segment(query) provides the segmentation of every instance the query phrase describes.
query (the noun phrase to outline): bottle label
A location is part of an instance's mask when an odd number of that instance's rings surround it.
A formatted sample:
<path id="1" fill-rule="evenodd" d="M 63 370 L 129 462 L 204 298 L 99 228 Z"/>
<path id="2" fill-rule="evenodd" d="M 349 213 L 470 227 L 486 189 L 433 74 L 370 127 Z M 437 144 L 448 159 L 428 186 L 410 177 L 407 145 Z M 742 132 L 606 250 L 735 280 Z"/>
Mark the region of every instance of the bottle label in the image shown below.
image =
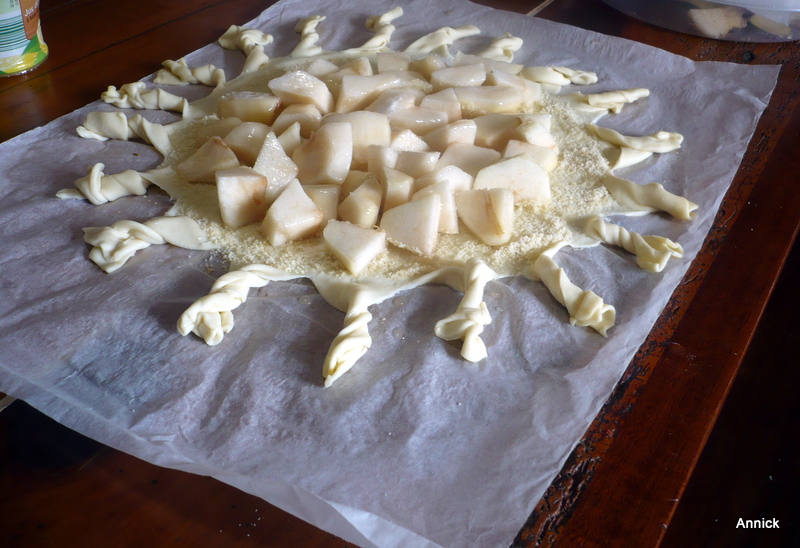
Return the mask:
<path id="1" fill-rule="evenodd" d="M 33 69 L 43 62 L 48 54 L 48 49 L 42 37 L 39 15 L 39 0 L 0 0 L 0 76 L 7 76 L 24 73 Z"/>

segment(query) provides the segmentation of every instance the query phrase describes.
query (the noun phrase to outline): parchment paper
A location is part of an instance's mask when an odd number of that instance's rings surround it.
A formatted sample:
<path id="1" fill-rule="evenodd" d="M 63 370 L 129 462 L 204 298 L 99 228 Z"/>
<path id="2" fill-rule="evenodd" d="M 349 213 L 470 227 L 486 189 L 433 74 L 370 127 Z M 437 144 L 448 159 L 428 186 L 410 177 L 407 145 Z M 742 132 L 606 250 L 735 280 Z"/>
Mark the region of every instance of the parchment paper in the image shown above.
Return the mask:
<path id="1" fill-rule="evenodd" d="M 485 297 L 494 321 L 483 334 L 491 356 L 475 365 L 461 360 L 458 346 L 433 337 L 434 322 L 455 310 L 461 295 L 439 285 L 421 288 L 374 307 L 370 329 L 374 342 L 368 354 L 330 389 L 322 388 L 321 363 L 344 318 L 303 282 L 275 283 L 255 292 L 235 313 L 236 327 L 218 347 L 207 347 L 199 338 L 179 336 L 174 325 L 182 311 L 206 292 L 219 274 L 204 253 L 157 245 L 140 252 L 119 272 L 107 276 L 88 260 L 81 229 L 127 219 L 142 221 L 165 212 L 170 203 L 157 193 L 98 206 L 55 199 L 56 190 L 69 187 L 97 160 L 106 163 L 106 173 L 155 167 L 161 158 L 144 144 L 81 140 L 74 131 L 88 111 L 113 108 L 97 103 L 0 145 L 0 288 L 0 389 L 27 402 L 77 431 L 158 465 L 212 476 L 268 501 L 361 546 L 505 546 L 510 543 L 610 393 L 700 247 L 775 84 L 778 67 L 694 62 L 644 45 L 458 1 L 406 1 L 392 45 L 397 50 L 440 26 L 478 25 L 484 34 L 458 43 L 454 50 L 477 51 L 505 31 L 526 40 L 515 61 L 597 71 L 600 81 L 585 92 L 646 86 L 653 94 L 600 122 L 630 135 L 674 130 L 686 136 L 680 152 L 655 157 L 622 175 L 641 183 L 655 181 L 701 205 L 696 220 L 684 223 L 659 214 L 617 220 L 629 229 L 667 236 L 683 244 L 687 258 L 672 262 L 661 275 L 638 270 L 631 256 L 605 247 L 561 251 L 556 258 L 577 285 L 593 290 L 618 309 L 617 323 L 606 340 L 590 329 L 570 327 L 565 312 L 541 284 L 519 278 L 490 283 Z M 349 2 L 283 0 L 250 24 L 277 37 L 267 51 L 273 57 L 287 54 L 298 41 L 292 29 L 301 16 L 324 14 L 320 44 L 329 49 L 358 46 L 371 36 L 363 29 L 366 16 L 387 12 L 394 4 L 380 0 Z M 189 57 L 192 66 L 209 60 L 237 75 L 243 56 L 212 45 Z M 179 86 L 176 94 L 199 93 Z M 161 114 L 142 112 L 151 121 Z"/>

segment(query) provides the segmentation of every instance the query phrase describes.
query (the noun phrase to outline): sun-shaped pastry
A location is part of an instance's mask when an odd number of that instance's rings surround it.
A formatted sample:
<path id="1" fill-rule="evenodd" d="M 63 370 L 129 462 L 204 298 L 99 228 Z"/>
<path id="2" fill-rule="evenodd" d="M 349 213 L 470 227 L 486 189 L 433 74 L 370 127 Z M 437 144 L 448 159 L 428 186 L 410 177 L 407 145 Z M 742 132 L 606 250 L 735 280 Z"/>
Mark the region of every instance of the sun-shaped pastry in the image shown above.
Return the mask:
<path id="1" fill-rule="evenodd" d="M 314 15 L 296 23 L 300 41 L 288 57 L 271 59 L 265 52 L 273 37 L 255 29 L 232 26 L 218 41 L 223 48 L 240 50 L 247 56 L 240 76 L 230 80 L 215 66 L 190 67 L 184 60 L 165 61 L 154 82 L 166 85 L 200 84 L 215 88 L 207 97 L 193 102 L 141 82 L 108 88 L 101 99 L 120 108 L 171 110 L 182 114 L 182 121 L 163 126 L 120 111 L 89 113 L 77 133 L 86 139 L 139 139 L 155 147 L 165 157 L 162 165 L 152 171 L 105 174 L 100 162 L 59 197 L 83 197 L 96 204 L 145 193 L 152 183 L 167 192 L 177 203 L 168 215 L 140 223 L 122 220 L 109 227 L 84 229 L 92 260 L 109 273 L 123 266 L 135 252 L 153 244 L 167 243 L 192 249 L 215 249 L 227 256 L 232 268 L 179 317 L 178 331 L 198 335 L 209 345 L 218 344 L 233 327 L 233 310 L 245 302 L 249 291 L 275 281 L 307 277 L 330 304 L 346 313 L 343 327 L 332 343 L 322 368 L 326 387 L 347 372 L 371 346 L 369 307 L 399 292 L 428 283 L 445 284 L 464 294 L 458 309 L 435 325 L 436 337 L 463 341 L 461 355 L 472 363 L 488 357 L 481 334 L 492 319 L 483 295 L 486 283 L 503 276 L 525 276 L 542 282 L 567 313 L 573 326 L 590 327 L 605 337 L 615 321 L 615 309 L 593 291 L 575 286 L 555 260 L 559 248 L 607 244 L 634 254 L 639 267 L 659 273 L 671 257 L 682 258 L 681 245 L 660 236 L 641 235 L 607 220 L 608 216 L 663 211 L 680 220 L 690 220 L 698 206 L 654 183 L 643 185 L 613 175 L 613 171 L 680 148 L 682 136 L 661 130 L 647 136 L 628 136 L 595 124 L 600 118 L 650 94 L 645 88 L 582 94 L 569 88 L 598 82 L 594 73 L 558 66 L 526 66 L 512 62 L 523 40 L 507 34 L 494 38 L 486 49 L 472 53 L 450 50 L 458 40 L 481 32 L 474 26 L 439 28 L 399 50 L 389 48 L 401 7 L 367 19 L 366 28 L 374 35 L 361 47 L 336 52 L 323 50 L 317 30 L 327 17 Z"/>

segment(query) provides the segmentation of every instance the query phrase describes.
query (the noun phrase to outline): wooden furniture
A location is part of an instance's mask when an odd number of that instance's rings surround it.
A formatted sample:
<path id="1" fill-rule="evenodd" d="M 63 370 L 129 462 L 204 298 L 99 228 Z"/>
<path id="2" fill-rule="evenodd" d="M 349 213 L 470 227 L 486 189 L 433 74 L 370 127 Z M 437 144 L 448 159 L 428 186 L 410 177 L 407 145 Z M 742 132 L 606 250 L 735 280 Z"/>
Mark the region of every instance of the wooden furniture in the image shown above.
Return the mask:
<path id="1" fill-rule="evenodd" d="M 693 538 L 691 510 L 684 510 L 680 499 L 741 365 L 800 225 L 800 195 L 795 188 L 800 165 L 799 44 L 742 44 L 709 40 L 662 30 L 627 17 L 597 0 L 557 0 L 537 16 L 643 42 L 695 59 L 784 65 L 779 82 L 703 250 L 607 404 L 517 537 L 516 546 L 658 546 L 685 546 Z M 343 542 L 253 497 L 211 479 L 156 467 L 87 439 L 60 426 L 19 402 L 0 412 L 0 545 L 33 547 L 57 544 L 68 546 L 302 546 L 341 547 Z M 50 59 L 30 75 L 0 79 L 0 142 L 94 101 L 109 83 L 125 83 L 157 70 L 163 58 L 175 59 L 217 39 L 231 24 L 241 24 L 255 17 L 269 4 L 242 0 L 186 0 L 178 3 L 153 0 L 48 0 L 42 3 L 43 33 L 51 49 Z M 757 336 L 750 363 L 768 362 L 773 379 L 734 389 L 739 399 L 761 398 L 776 422 L 793 416 L 783 412 L 791 384 L 782 382 L 799 376 L 780 367 L 798 362 L 788 346 L 776 349 L 769 341 L 790 341 L 792 300 L 797 301 L 797 291 L 789 281 L 774 298 L 769 334 Z M 527 13 L 537 2 L 482 0 L 486 5 Z M 674 531 L 668 527 L 676 509 L 686 530 Z M 698 488 L 723 485 L 703 476 Z M 735 523 L 721 531 L 735 541 Z M 790 518 L 782 515 L 756 515 L 743 518 Z M 744 364 L 752 379 L 756 366 Z"/>

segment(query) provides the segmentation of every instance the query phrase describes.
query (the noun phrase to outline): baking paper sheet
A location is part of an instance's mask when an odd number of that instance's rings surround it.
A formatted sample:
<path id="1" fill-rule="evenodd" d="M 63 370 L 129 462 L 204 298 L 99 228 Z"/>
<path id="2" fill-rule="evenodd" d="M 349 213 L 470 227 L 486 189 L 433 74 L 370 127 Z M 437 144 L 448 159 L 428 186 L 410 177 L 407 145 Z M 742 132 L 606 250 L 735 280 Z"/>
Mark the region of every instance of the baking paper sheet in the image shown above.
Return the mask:
<path id="1" fill-rule="evenodd" d="M 433 337 L 434 322 L 455 310 L 461 295 L 440 285 L 416 289 L 372 308 L 372 350 L 330 389 L 323 389 L 321 366 L 329 344 L 342 326 L 343 314 L 328 306 L 306 281 L 275 283 L 256 291 L 235 313 L 236 327 L 219 346 L 209 347 L 194 336 L 180 337 L 175 327 L 179 315 L 223 273 L 206 254 L 160 245 L 141 251 L 119 272 L 108 276 L 89 261 L 81 229 L 127 219 L 142 221 L 167 211 L 170 203 L 156 192 L 99 206 L 54 198 L 97 161 L 105 162 L 107 173 L 155 167 L 160 157 L 142 143 L 83 141 L 74 132 L 88 111 L 114 108 L 97 103 L 0 145 L 0 390 L 24 400 L 75 430 L 153 463 L 214 477 L 258 496 L 360 546 L 508 546 L 612 390 L 699 249 L 774 86 L 778 67 L 694 62 L 648 46 L 460 1 L 407 1 L 391 46 L 398 50 L 439 26 L 479 25 L 482 35 L 459 42 L 453 50 L 477 51 L 506 31 L 525 40 L 514 61 L 532 65 L 559 65 L 597 72 L 600 81 L 585 92 L 646 86 L 652 94 L 600 123 L 631 135 L 674 130 L 686 136 L 680 152 L 657 156 L 621 175 L 641 183 L 655 181 L 701 205 L 696 219 L 686 223 L 660 215 L 615 219 L 629 229 L 666 236 L 683 244 L 687 258 L 671 262 L 662 275 L 640 271 L 630 256 L 607 247 L 561 251 L 555 258 L 577 286 L 593 290 L 618 309 L 617 323 L 606 340 L 590 329 L 570 327 L 566 313 L 541 284 L 519 278 L 491 282 L 485 296 L 493 321 L 483 334 L 490 358 L 476 365 L 461 360 L 458 346 Z M 267 52 L 274 57 L 289 53 L 298 40 L 292 29 L 300 18 L 316 13 L 329 16 L 318 29 L 325 49 L 359 46 L 371 36 L 363 29 L 366 16 L 384 13 L 396 5 L 380 0 L 349 2 L 283 0 L 250 24 L 276 36 Z M 187 58 L 191 67 L 208 61 L 228 67 L 230 77 L 237 73 L 244 57 L 212 45 Z M 197 89 L 173 88 L 176 94 L 197 93 Z M 152 121 L 162 114 L 141 112 Z"/>

